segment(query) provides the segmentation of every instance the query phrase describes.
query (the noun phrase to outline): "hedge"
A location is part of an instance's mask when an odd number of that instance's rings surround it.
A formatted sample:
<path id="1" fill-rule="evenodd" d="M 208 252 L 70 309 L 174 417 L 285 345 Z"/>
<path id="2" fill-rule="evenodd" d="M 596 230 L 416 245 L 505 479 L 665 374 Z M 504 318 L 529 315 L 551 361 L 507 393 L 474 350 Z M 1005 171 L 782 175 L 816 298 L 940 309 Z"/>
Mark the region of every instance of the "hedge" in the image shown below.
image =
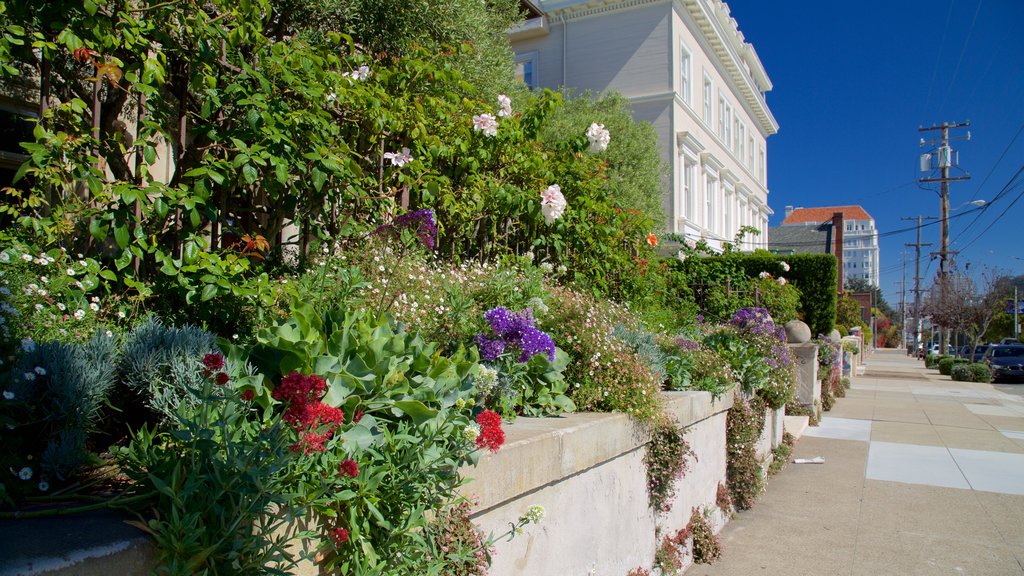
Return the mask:
<path id="1" fill-rule="evenodd" d="M 966 359 L 949 356 L 944 356 L 939 359 L 938 365 L 939 373 L 942 375 L 950 376 L 953 365 L 960 364 L 966 364 L 970 362 Z"/>
<path id="2" fill-rule="evenodd" d="M 763 271 L 783 276 L 800 290 L 800 309 L 803 315 L 803 320 L 811 329 L 813 334 L 829 334 L 834 326 L 836 315 L 837 287 L 838 277 L 836 256 L 829 254 L 803 254 L 777 255 L 762 251 L 758 251 L 748 254 L 732 254 L 724 257 L 735 258 L 748 277 L 756 277 Z M 790 266 L 789 272 L 781 272 L 780 263 L 784 261 Z"/>
<path id="3" fill-rule="evenodd" d="M 991 373 L 989 369 L 985 364 L 975 363 L 971 364 L 965 363 L 957 363 L 951 366 L 951 378 L 956 381 L 989 383 L 991 379 Z"/>

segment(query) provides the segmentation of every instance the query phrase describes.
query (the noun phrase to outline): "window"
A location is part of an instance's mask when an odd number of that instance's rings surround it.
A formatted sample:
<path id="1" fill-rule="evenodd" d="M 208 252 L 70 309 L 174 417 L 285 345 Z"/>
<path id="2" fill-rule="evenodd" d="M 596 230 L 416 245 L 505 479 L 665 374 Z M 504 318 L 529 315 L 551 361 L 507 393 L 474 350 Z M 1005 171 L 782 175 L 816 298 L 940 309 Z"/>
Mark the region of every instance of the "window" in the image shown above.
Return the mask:
<path id="1" fill-rule="evenodd" d="M 738 160 L 742 163 L 745 156 L 746 136 L 746 132 L 745 125 L 741 123 L 739 127 L 738 144 Z"/>
<path id="2" fill-rule="evenodd" d="M 705 71 L 704 76 L 703 101 L 703 108 L 704 122 L 708 127 L 712 126 L 712 108 L 713 104 L 712 100 L 713 96 L 712 81 L 709 75 Z"/>
<path id="3" fill-rule="evenodd" d="M 748 138 L 748 150 L 747 167 L 752 173 L 754 169 L 754 161 L 755 149 L 753 136 Z"/>
<path id="4" fill-rule="evenodd" d="M 683 186 L 685 217 L 692 222 L 695 218 L 695 197 L 697 193 L 695 182 L 696 164 L 685 157 L 683 159 Z"/>
<path id="5" fill-rule="evenodd" d="M 766 161 L 765 150 L 763 144 L 759 148 L 758 172 L 759 178 L 762 184 L 766 184 Z"/>
<path id="6" fill-rule="evenodd" d="M 719 112 L 718 133 L 719 137 L 722 141 L 726 141 L 726 126 L 728 122 L 727 117 L 727 105 L 724 97 L 720 93 L 719 100 Z"/>
<path id="7" fill-rule="evenodd" d="M 714 232 L 714 226 L 716 222 L 716 203 L 718 191 L 718 183 L 717 178 L 709 173 L 706 178 L 705 195 L 705 216 L 704 223 L 705 227 Z"/>
<path id="8" fill-rule="evenodd" d="M 733 154 L 738 156 L 739 152 L 739 145 L 741 140 L 740 135 L 740 123 L 739 116 L 735 114 L 733 121 L 733 126 L 732 141 L 731 145 L 733 152 Z"/>
<path id="9" fill-rule="evenodd" d="M 531 89 L 535 89 L 538 87 L 537 78 L 537 52 L 530 53 L 516 56 L 515 65 L 515 77 L 516 81 L 525 83 Z"/>
<path id="10" fill-rule="evenodd" d="M 690 52 L 682 42 L 680 45 L 680 91 L 682 100 L 687 104 L 691 103 L 692 80 L 691 65 L 691 56 Z"/>

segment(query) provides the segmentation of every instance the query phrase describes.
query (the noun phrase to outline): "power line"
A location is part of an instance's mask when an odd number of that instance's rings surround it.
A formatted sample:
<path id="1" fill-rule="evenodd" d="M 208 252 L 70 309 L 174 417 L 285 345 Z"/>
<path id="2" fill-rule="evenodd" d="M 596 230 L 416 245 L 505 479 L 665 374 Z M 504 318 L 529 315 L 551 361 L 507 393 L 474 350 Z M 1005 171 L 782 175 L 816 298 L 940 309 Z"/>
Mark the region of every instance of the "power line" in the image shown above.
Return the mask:
<path id="1" fill-rule="evenodd" d="M 978 235 L 964 246 L 961 250 L 965 250 L 982 237 L 1004 216 L 1005 216 L 1012 206 L 1024 196 L 1024 187 L 1022 187 L 1021 191 L 1007 207 Z M 1019 175 L 1024 170 L 1024 166 L 1018 172 Z"/>
<path id="2" fill-rule="evenodd" d="M 983 0 L 979 0 L 977 7 L 975 12 L 966 38 L 953 74 L 942 102 L 939 107 L 939 113 L 941 113 L 955 84 L 958 73 L 962 63 L 975 27 L 978 15 L 980 11 Z"/>
<path id="3" fill-rule="evenodd" d="M 925 113 L 929 112 L 929 107 L 938 73 L 942 61 L 942 56 L 945 46 L 952 12 L 955 4 L 955 0 L 950 0 L 950 2 L 940 44 L 940 48 L 936 56 L 934 69 L 930 84 L 928 93 L 924 107 L 922 109 Z"/>

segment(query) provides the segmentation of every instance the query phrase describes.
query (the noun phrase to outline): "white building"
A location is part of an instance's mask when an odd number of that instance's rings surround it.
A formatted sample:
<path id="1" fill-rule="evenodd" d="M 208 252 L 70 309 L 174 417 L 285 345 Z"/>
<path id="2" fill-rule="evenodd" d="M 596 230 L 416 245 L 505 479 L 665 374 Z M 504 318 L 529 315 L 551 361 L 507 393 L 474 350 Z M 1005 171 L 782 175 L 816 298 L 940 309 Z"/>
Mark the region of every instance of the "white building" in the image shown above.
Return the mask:
<path id="1" fill-rule="evenodd" d="M 879 286 L 880 276 L 878 234 L 874 219 L 860 206 L 840 206 L 807 208 L 786 206 L 786 218 L 782 223 L 782 227 L 795 226 L 816 226 L 831 220 L 834 214 L 838 212 L 843 214 L 843 278 L 847 280 L 854 279 L 864 279 L 874 286 Z"/>
<path id="2" fill-rule="evenodd" d="M 520 78 L 532 87 L 567 87 L 598 92 L 615 89 L 631 100 L 635 119 L 651 122 L 657 131 L 665 160 L 671 165 L 671 182 L 663 198 L 668 219 L 667 230 L 693 238 L 705 238 L 714 248 L 733 238 L 742 225 L 760 229 L 760 236 L 748 236 L 743 249 L 764 248 L 767 244 L 768 217 L 774 212 L 768 206 L 766 138 L 779 130 L 764 98 L 772 85 L 753 47 L 745 41 L 727 5 L 720 0 L 552 0 L 533 3 L 540 11 L 511 33 Z"/>

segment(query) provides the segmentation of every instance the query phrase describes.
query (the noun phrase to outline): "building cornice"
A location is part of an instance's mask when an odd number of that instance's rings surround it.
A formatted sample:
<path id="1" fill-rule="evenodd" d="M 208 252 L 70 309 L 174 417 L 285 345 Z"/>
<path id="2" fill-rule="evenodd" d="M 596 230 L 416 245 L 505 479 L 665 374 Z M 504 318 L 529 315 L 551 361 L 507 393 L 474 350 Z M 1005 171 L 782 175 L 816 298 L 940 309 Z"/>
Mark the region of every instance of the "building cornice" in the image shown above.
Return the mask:
<path id="1" fill-rule="evenodd" d="M 735 19 L 731 18 L 728 6 L 721 0 L 675 0 L 690 16 L 737 88 L 739 94 L 753 113 L 765 136 L 777 133 L 779 126 L 767 105 L 762 92 L 771 91 L 772 85 L 752 45 L 746 42 L 736 23 Z"/>
<path id="2" fill-rule="evenodd" d="M 571 21 L 617 11 L 658 4 L 668 4 L 673 0 L 563 0 L 565 1 L 542 2 L 542 7 L 545 12 L 552 17 L 557 16 L 559 20 Z"/>

